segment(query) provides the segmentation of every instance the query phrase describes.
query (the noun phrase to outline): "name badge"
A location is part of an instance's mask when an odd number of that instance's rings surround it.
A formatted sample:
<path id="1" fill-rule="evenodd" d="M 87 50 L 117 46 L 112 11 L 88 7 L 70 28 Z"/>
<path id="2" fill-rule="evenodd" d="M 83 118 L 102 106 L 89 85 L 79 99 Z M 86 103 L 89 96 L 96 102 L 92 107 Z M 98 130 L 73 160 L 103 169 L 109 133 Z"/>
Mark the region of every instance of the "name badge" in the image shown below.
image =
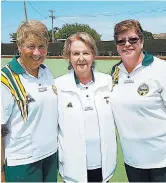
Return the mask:
<path id="1" fill-rule="evenodd" d="M 84 108 L 84 112 L 85 111 L 93 110 L 93 107 L 92 106 L 88 106 Z"/>
<path id="2" fill-rule="evenodd" d="M 43 92 L 47 91 L 47 87 L 45 86 L 41 86 L 43 87 L 39 87 L 38 90 L 39 92 Z"/>
<path id="3" fill-rule="evenodd" d="M 134 83 L 134 80 L 130 79 L 128 79 L 123 82 L 126 84 Z"/>

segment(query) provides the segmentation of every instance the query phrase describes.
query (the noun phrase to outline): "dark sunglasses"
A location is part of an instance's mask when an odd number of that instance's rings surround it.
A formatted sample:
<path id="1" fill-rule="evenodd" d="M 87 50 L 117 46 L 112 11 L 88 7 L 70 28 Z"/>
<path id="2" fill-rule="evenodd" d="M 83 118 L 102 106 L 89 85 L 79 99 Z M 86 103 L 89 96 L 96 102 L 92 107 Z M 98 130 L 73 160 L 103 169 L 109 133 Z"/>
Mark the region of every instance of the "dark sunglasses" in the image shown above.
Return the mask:
<path id="1" fill-rule="evenodd" d="M 116 44 L 121 45 L 125 45 L 127 41 L 131 44 L 135 44 L 138 43 L 138 42 L 140 38 L 138 37 L 129 37 L 131 38 L 127 38 L 116 40 Z"/>

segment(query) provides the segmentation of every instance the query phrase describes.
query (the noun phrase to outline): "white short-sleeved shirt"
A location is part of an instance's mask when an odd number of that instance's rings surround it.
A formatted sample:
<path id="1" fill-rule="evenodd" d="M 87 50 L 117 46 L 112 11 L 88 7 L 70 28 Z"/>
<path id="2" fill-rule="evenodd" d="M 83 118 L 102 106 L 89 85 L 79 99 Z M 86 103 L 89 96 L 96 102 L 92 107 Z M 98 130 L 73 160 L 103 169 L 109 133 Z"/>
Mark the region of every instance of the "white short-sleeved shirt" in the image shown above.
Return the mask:
<path id="1" fill-rule="evenodd" d="M 49 69 L 44 65 L 40 66 L 39 70 L 38 79 L 29 74 L 25 72 L 17 61 L 15 56 L 9 64 L 9 66 L 14 72 L 19 74 L 22 83 L 25 89 L 28 94 L 29 99 L 28 106 L 28 116 L 27 121 L 24 122 L 23 118 L 16 102 L 10 92 L 8 87 L 1 83 L 1 87 L 2 99 L 1 97 L 2 105 L 2 114 L 1 124 L 6 124 L 9 130 L 9 134 L 5 138 L 5 157 L 9 166 L 19 165 L 32 163 L 42 159 L 51 155 L 57 151 L 57 120 L 58 116 L 57 109 L 57 96 L 55 87 L 53 85 L 54 80 L 52 75 Z"/>
<path id="2" fill-rule="evenodd" d="M 121 141 L 122 148 L 124 156 L 124 160 L 126 164 L 130 165 L 137 168 L 155 168 L 166 167 L 166 62 L 146 53 L 143 62 L 140 64 L 129 74 L 121 61 L 117 66 L 119 70 L 118 73 L 118 78 L 116 81 L 111 94 L 111 102 L 114 115 Z"/>

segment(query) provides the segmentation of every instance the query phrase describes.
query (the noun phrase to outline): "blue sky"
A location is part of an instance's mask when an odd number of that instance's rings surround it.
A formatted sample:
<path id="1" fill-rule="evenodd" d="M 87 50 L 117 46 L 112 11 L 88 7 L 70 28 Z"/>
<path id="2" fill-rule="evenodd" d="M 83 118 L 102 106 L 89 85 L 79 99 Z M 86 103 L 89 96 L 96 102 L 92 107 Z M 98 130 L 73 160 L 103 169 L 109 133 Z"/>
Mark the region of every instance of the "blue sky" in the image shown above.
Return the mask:
<path id="1" fill-rule="evenodd" d="M 50 13 L 49 10 L 53 10 L 56 17 L 54 20 L 54 27 L 58 27 L 61 28 L 63 24 L 67 23 L 70 24 L 75 23 L 79 23 L 88 24 L 90 27 L 95 29 L 98 33 L 102 35 L 101 39 L 106 41 L 109 40 L 113 40 L 113 31 L 114 25 L 120 21 L 127 19 L 135 19 L 139 20 L 144 30 L 149 31 L 153 33 L 166 33 L 166 1 L 90 1 L 92 2 L 84 1 L 31 1 L 26 1 L 26 4 L 28 19 L 35 19 L 39 20 L 45 24 L 49 30 L 51 27 L 51 18 L 49 17 Z M 1 3 L 1 42 L 5 43 L 10 42 L 10 38 L 9 33 L 16 32 L 18 26 L 21 22 L 25 20 L 24 9 L 24 5 L 23 1 L 13 1 L 3 0 Z"/>

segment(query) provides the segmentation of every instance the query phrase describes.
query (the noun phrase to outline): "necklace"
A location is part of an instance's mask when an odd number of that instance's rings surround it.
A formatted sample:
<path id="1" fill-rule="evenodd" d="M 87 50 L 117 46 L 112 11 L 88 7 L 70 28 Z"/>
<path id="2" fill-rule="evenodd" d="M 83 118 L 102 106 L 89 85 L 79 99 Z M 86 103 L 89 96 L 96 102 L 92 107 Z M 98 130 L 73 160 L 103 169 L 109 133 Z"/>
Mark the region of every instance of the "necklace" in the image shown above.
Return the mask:
<path id="1" fill-rule="evenodd" d="M 26 66 L 25 65 L 19 57 L 18 61 L 21 66 L 22 66 L 25 71 L 31 74 L 33 71 L 32 69 L 31 69 Z"/>
<path id="2" fill-rule="evenodd" d="M 33 76 L 37 78 L 38 76 L 38 69 L 36 70 L 30 68 L 25 65 L 19 57 L 18 59 L 17 59 L 19 63 L 26 72 Z"/>

